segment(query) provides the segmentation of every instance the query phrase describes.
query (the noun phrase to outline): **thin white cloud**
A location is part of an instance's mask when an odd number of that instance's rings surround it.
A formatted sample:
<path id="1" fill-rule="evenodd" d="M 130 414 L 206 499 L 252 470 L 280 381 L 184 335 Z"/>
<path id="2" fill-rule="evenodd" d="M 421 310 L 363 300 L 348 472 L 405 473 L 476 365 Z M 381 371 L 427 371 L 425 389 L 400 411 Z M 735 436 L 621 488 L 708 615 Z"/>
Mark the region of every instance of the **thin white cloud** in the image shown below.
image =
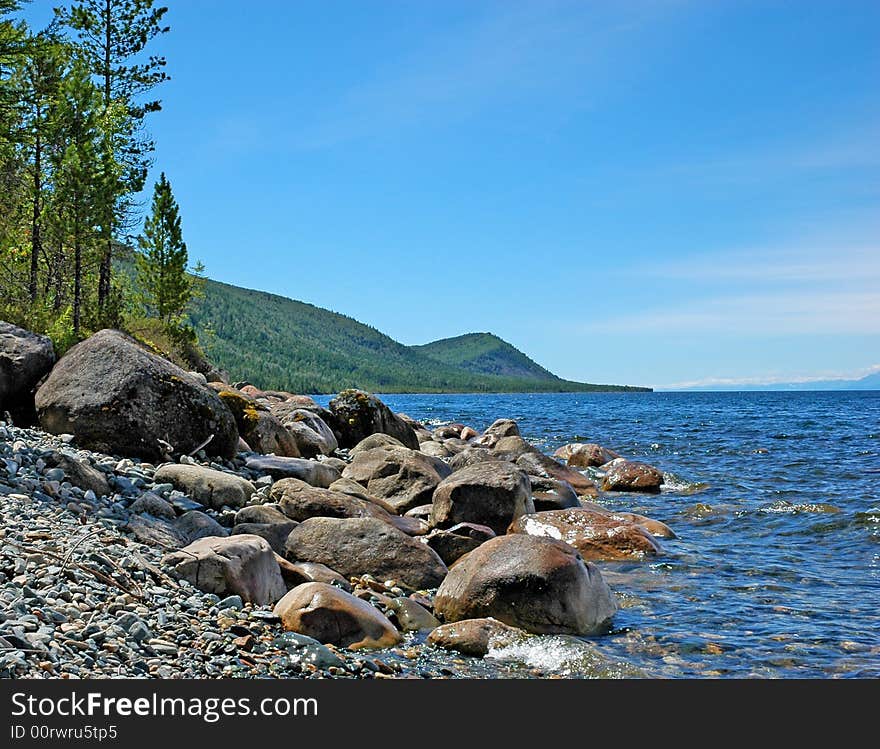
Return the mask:
<path id="1" fill-rule="evenodd" d="M 424 122 L 455 121 L 506 96 L 516 96 L 523 91 L 545 91 L 564 86 L 575 103 L 570 90 L 574 81 L 583 96 L 591 95 L 590 79 L 606 81 L 610 69 L 620 76 L 639 35 L 650 30 L 651 25 L 672 11 L 680 11 L 683 3 L 672 0 L 659 0 L 606 4 L 543 0 L 529 3 L 505 3 L 453 33 L 431 35 L 417 52 L 406 58 L 394 60 L 394 67 L 379 70 L 337 96 L 313 121 L 290 133 L 290 142 L 294 148 L 323 148 L 354 139 L 392 132 Z"/>
<path id="2" fill-rule="evenodd" d="M 805 384 L 817 382 L 858 380 L 872 374 L 880 372 L 880 363 L 871 366 L 847 372 L 829 372 L 824 374 L 763 376 L 730 378 L 718 377 L 712 377 L 658 386 L 658 389 L 689 389 L 698 387 L 769 386 L 783 384 Z"/>
<path id="3" fill-rule="evenodd" d="M 580 326 L 581 332 L 598 333 L 653 333 L 667 335 L 702 333 L 732 336 L 863 335 L 880 335 L 880 291 L 858 291 L 843 290 L 818 292 L 812 289 L 780 293 L 733 295 L 702 300 L 696 303 L 681 303 L 672 289 L 666 307 L 589 322 Z"/>
<path id="4" fill-rule="evenodd" d="M 786 284 L 812 282 L 825 284 L 841 282 L 880 282 L 880 241 L 849 242 L 831 238 L 824 241 L 811 240 L 793 245 L 759 247 L 694 255 L 683 259 L 643 266 L 640 270 L 643 275 L 671 280 L 709 282 L 750 282 L 762 284 Z"/>

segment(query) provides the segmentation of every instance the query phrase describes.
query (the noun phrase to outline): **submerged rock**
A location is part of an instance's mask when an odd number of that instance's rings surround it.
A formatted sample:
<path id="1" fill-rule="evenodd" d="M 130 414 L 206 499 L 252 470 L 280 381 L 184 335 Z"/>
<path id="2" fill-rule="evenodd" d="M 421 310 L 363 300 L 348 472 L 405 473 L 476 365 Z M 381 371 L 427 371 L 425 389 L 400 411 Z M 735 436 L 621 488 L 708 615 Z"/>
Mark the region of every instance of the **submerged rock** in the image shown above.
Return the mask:
<path id="1" fill-rule="evenodd" d="M 553 457 L 567 461 L 568 466 L 575 468 L 599 467 L 606 464 L 615 459 L 621 457 L 618 453 L 594 443 L 570 443 L 559 448 L 555 451 Z"/>
<path id="2" fill-rule="evenodd" d="M 641 462 L 616 459 L 609 464 L 601 487 L 605 491 L 659 493 L 663 482 L 663 475 L 661 471 L 654 467 Z"/>
<path id="3" fill-rule="evenodd" d="M 439 626 L 430 633 L 427 640 L 429 644 L 443 649 L 456 651 L 464 655 L 474 657 L 483 657 L 494 647 L 506 646 L 529 635 L 524 631 L 489 617 L 487 618 L 467 619 Z"/>

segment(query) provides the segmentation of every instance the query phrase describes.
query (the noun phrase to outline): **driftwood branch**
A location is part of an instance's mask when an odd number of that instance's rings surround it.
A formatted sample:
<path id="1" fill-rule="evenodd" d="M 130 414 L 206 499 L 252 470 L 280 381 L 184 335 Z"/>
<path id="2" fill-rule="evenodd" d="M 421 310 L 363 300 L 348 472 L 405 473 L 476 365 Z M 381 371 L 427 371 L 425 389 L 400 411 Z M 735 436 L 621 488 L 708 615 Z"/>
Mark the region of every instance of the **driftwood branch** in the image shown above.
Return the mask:
<path id="1" fill-rule="evenodd" d="M 215 435 L 211 434 L 207 439 L 188 454 L 191 458 L 193 456 L 201 450 L 208 446 L 213 440 Z"/>

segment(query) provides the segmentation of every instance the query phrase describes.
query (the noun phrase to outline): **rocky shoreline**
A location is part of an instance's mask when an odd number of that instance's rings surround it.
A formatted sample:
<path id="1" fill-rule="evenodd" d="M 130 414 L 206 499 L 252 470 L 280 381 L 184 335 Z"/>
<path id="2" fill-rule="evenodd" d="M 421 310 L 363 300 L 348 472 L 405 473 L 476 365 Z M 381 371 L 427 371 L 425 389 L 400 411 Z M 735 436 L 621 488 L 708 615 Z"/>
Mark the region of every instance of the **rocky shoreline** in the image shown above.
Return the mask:
<path id="1" fill-rule="evenodd" d="M 538 638 L 567 638 L 582 648 L 596 675 L 641 675 L 625 665 L 607 662 L 583 639 L 607 632 L 619 605 L 601 574 L 602 561 L 648 559 L 662 553 L 662 539 L 675 536 L 665 524 L 633 513 L 612 512 L 596 501 L 602 492 L 658 492 L 664 474 L 596 444 L 567 445 L 549 457 L 524 440 L 515 421 L 500 419 L 481 432 L 461 423 L 429 429 L 360 390 L 343 391 L 324 409 L 307 396 L 274 392 L 182 370 L 117 331 L 100 331 L 56 361 L 48 340 L 0 322 L 0 676 L 20 678 L 135 677 L 178 678 L 433 678 L 506 674 L 479 661 L 494 649 L 515 647 Z"/>

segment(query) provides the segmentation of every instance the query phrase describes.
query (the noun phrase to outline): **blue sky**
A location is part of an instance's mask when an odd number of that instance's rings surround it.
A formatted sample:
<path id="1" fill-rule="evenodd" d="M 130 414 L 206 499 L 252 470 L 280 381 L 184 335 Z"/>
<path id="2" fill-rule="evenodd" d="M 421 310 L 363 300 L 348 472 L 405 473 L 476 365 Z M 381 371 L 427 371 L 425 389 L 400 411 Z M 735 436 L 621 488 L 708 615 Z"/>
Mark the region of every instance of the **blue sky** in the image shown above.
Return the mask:
<path id="1" fill-rule="evenodd" d="M 179 201 L 189 250 L 219 280 L 275 292 L 348 314 L 410 345 L 473 331 L 493 331 L 562 376 L 579 380 L 660 386 L 715 381 L 776 381 L 866 374 L 880 362 L 880 3 L 870 2 L 503 1 L 341 2 L 166 0 L 171 31 L 154 48 L 167 56 L 171 80 L 159 90 L 165 108 L 148 123 L 157 143 L 155 171 L 166 170 Z M 53 3 L 38 0 L 28 13 L 39 18 Z"/>

